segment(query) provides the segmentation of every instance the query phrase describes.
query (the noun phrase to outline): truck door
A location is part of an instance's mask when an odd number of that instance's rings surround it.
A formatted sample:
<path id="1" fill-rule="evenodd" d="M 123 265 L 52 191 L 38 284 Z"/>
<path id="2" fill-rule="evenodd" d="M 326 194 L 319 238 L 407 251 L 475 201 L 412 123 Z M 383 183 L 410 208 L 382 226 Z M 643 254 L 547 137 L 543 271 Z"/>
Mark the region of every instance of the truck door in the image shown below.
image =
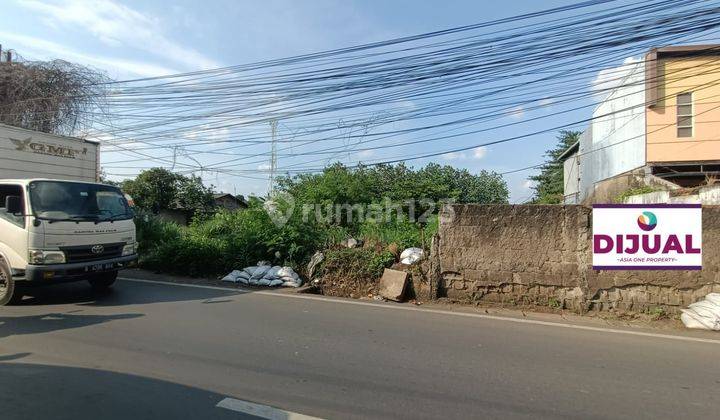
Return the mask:
<path id="1" fill-rule="evenodd" d="M 27 207 L 25 201 L 25 196 L 23 188 L 19 185 L 7 184 L 0 184 L 0 254 L 4 256 L 11 268 L 20 269 L 25 269 L 28 248 L 27 250 L 28 233 L 25 227 L 26 216 L 25 215 Z M 6 211 L 5 204 L 7 196 L 20 196 L 22 204 L 22 215 L 11 214 Z"/>

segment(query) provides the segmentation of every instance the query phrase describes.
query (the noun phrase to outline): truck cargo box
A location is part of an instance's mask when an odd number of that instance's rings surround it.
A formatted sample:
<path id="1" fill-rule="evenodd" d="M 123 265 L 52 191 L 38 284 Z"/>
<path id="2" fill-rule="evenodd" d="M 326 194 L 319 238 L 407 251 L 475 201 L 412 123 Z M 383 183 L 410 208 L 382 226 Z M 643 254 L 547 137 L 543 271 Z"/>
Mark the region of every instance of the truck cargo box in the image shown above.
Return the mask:
<path id="1" fill-rule="evenodd" d="M 39 178 L 96 182 L 99 174 L 99 143 L 92 141 L 70 137 L 53 135 L 0 124 L 0 179 Z"/>

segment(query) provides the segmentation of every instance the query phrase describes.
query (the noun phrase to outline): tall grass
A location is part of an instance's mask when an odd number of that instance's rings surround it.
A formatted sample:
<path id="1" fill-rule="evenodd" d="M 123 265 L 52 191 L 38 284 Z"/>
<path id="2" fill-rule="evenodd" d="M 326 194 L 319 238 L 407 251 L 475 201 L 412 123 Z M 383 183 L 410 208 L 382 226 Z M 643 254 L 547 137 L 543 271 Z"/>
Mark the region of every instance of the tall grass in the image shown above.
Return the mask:
<path id="1" fill-rule="evenodd" d="M 230 212 L 220 212 L 208 218 L 194 221 L 191 225 L 185 228 L 180 227 L 171 222 L 162 221 L 154 217 L 139 217 L 137 224 L 141 255 L 141 266 L 160 271 L 194 276 L 223 274 L 231 270 L 257 264 L 261 260 L 267 260 L 274 264 L 289 265 L 296 267 L 306 262 L 315 250 L 325 247 L 327 230 L 320 229 L 313 224 L 291 219 L 285 226 L 276 226 L 265 211 L 259 205 L 242 211 Z"/>
<path id="2" fill-rule="evenodd" d="M 395 243 L 402 249 L 413 247 L 428 248 L 432 237 L 437 231 L 438 227 L 438 220 L 437 216 L 431 216 L 426 224 L 422 224 L 411 222 L 405 218 L 398 218 L 392 221 L 378 222 L 372 220 L 368 220 L 364 222 L 359 226 L 358 233 L 362 239 L 374 241 L 386 244 L 390 244 Z"/>
<path id="3" fill-rule="evenodd" d="M 419 225 L 401 218 L 390 222 L 379 223 L 367 221 L 354 228 L 322 225 L 310 221 L 304 222 L 299 216 L 291 218 L 284 226 L 276 226 L 261 206 L 252 206 L 246 210 L 233 212 L 220 212 L 207 218 L 194 220 L 189 227 L 182 227 L 149 215 L 139 215 L 136 219 L 141 258 L 140 263 L 142 267 L 164 272 L 195 276 L 217 275 L 255 264 L 262 259 L 274 264 L 289 265 L 300 270 L 314 252 L 329 248 L 347 238 L 353 237 L 385 244 L 395 243 L 402 249 L 410 247 L 427 247 L 432 236 L 437 229 L 437 217 L 432 217 L 427 225 Z"/>

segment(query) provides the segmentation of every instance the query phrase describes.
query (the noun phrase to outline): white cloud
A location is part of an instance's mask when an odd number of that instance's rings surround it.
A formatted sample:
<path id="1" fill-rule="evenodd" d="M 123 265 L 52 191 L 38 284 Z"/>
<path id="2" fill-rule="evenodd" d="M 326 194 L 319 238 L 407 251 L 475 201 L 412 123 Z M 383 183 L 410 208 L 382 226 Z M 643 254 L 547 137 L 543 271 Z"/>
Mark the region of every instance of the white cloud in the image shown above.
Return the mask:
<path id="1" fill-rule="evenodd" d="M 211 123 L 201 124 L 198 128 L 187 130 L 180 136 L 186 139 L 193 141 L 198 141 L 198 145 L 206 146 L 212 148 L 220 147 L 224 146 L 223 140 L 224 141 L 229 139 L 230 131 L 229 127 L 213 127 Z"/>
<path id="2" fill-rule="evenodd" d="M 460 152 L 452 152 L 441 155 L 442 159 L 450 161 L 463 159 L 465 158 L 465 154 Z"/>
<path id="3" fill-rule="evenodd" d="M 58 0 L 51 2 L 43 2 L 35 0 L 21 0 L 20 5 L 39 14 L 47 25 L 56 28 L 63 27 L 86 30 L 107 46 L 139 49 L 170 61 L 189 69 L 200 68 L 204 69 L 220 67 L 219 63 L 192 49 L 171 40 L 161 33 L 162 24 L 158 18 L 143 14 L 133 9 L 110 0 Z"/>
<path id="4" fill-rule="evenodd" d="M 398 104 L 398 108 L 402 109 L 403 110 L 409 111 L 417 109 L 417 105 L 414 101 L 410 100 L 403 100 Z"/>
<path id="5" fill-rule="evenodd" d="M 481 159 L 485 157 L 487 153 L 487 148 L 483 146 L 484 147 L 478 147 L 473 150 L 473 158 L 476 159 Z"/>
<path id="6" fill-rule="evenodd" d="M 375 154 L 373 150 L 363 150 L 358 153 L 358 157 L 362 158 L 366 158 L 371 157 Z"/>
<path id="7" fill-rule="evenodd" d="M 535 182 L 531 180 L 525 180 L 522 184 L 522 188 L 528 190 L 533 188 L 535 184 Z"/>
<path id="8" fill-rule="evenodd" d="M 269 164 L 260 164 L 262 165 L 258 165 L 257 169 L 262 171 L 266 171 L 271 169 L 271 165 Z"/>
<path id="9" fill-rule="evenodd" d="M 541 100 L 540 99 L 539 104 L 541 106 L 549 106 L 556 102 L 554 98 L 545 98 Z"/>
<path id="10" fill-rule="evenodd" d="M 99 68 L 107 71 L 129 73 L 138 76 L 156 76 L 160 75 L 178 73 L 179 70 L 162 66 L 129 60 L 98 56 L 91 56 L 74 50 L 57 43 L 38 38 L 0 31 L 0 38 L 13 44 L 14 48 L 23 50 L 23 56 L 35 59 L 47 60 L 52 59 L 61 58 L 67 61 L 75 62 Z"/>
<path id="11" fill-rule="evenodd" d="M 97 141 L 104 145 L 113 146 L 115 145 L 122 146 L 124 142 L 122 140 L 110 133 L 103 132 L 99 130 L 93 128 L 85 131 L 81 131 L 77 133 L 77 137 L 93 141 Z"/>
<path id="12" fill-rule="evenodd" d="M 604 69 L 599 71 L 591 83 L 591 89 L 596 100 L 602 100 L 615 88 L 621 85 L 626 77 L 637 69 L 637 64 L 643 61 L 639 58 L 633 57 L 628 57 L 623 62 L 623 64 L 617 67 Z"/>
<path id="13" fill-rule="evenodd" d="M 524 113 L 524 108 L 521 106 L 516 106 L 509 111 L 508 114 L 511 118 L 519 119 L 523 117 Z"/>

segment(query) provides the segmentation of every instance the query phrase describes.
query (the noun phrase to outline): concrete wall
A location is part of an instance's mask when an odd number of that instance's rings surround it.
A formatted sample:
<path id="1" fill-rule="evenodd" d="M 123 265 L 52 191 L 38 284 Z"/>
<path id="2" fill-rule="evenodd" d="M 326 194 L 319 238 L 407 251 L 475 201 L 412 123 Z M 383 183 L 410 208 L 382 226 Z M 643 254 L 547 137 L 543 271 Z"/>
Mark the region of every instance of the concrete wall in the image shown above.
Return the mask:
<path id="1" fill-rule="evenodd" d="M 612 178 L 596 182 L 585 195 L 580 204 L 589 205 L 599 203 L 613 203 L 617 201 L 620 195 L 624 194 L 628 189 L 635 189 L 643 187 L 650 187 L 659 190 L 665 190 L 670 191 L 679 189 L 679 186 L 656 176 L 652 175 L 647 167 L 644 167 L 620 174 Z"/>
<path id="2" fill-rule="evenodd" d="M 703 208 L 703 271 L 597 271 L 592 269 L 591 237 L 592 233 L 592 210 L 585 206 L 521 205 L 450 205 L 443 209 L 436 249 L 431 258 L 437 266 L 434 270 L 438 279 L 438 294 L 454 300 L 468 302 L 501 302 L 505 304 L 533 304 L 571 309 L 577 311 L 618 309 L 636 311 L 661 306 L 673 313 L 713 291 L 720 292 L 720 207 Z"/>
<path id="3" fill-rule="evenodd" d="M 698 194 L 700 202 L 704 204 L 713 205 L 720 205 L 720 184 L 716 184 L 718 185 L 713 185 L 702 187 L 698 189 Z"/>
<path id="4" fill-rule="evenodd" d="M 625 199 L 625 203 L 632 204 L 657 204 L 668 203 L 672 204 L 691 203 L 697 203 L 705 205 L 720 205 L 720 185 L 713 185 L 696 188 L 686 193 L 686 190 L 670 191 L 658 191 L 630 196 Z"/>
<path id="5" fill-rule="evenodd" d="M 628 197 L 624 200 L 624 203 L 629 204 L 651 204 L 670 203 L 670 191 L 655 191 L 649 193 L 633 195 Z"/>

